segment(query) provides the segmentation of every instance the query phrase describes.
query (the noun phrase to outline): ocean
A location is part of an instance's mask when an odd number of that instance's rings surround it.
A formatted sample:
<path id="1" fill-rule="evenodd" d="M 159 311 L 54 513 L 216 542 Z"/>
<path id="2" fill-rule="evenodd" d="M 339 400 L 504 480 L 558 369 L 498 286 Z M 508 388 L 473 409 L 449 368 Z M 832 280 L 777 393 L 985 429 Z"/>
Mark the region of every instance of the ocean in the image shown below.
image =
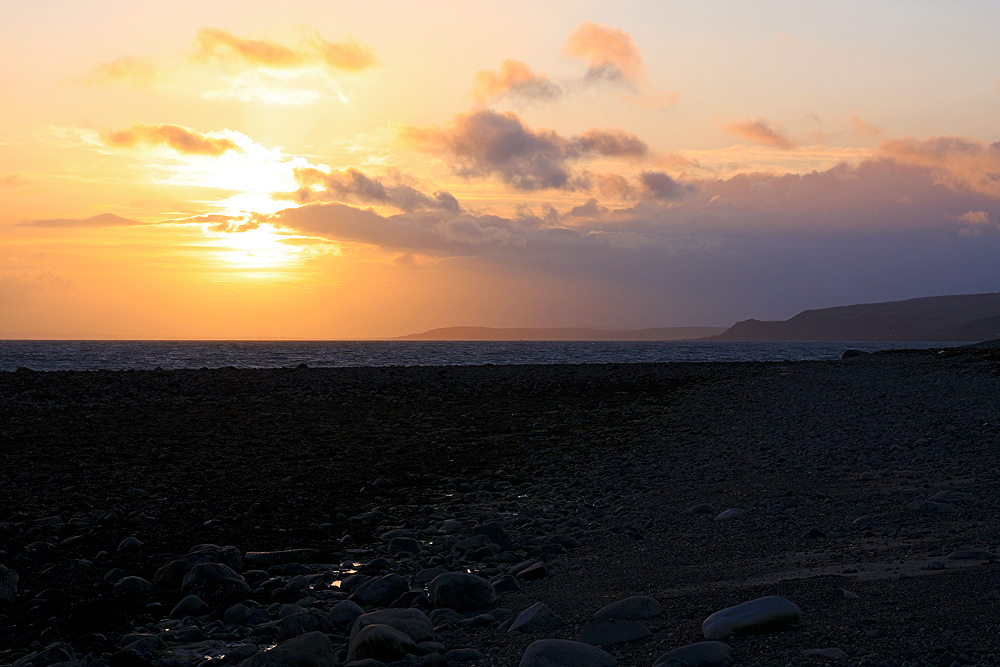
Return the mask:
<path id="1" fill-rule="evenodd" d="M 766 342 L 670 341 L 664 342 L 630 341 L 625 342 L 475 341 L 44 341 L 0 340 L 0 371 L 14 371 L 20 367 L 38 371 L 190 369 L 230 367 L 245 368 L 293 367 L 303 363 L 311 367 L 338 367 L 553 364 L 813 360 L 839 359 L 845 350 L 855 349 L 869 352 L 894 348 L 941 348 L 965 343 L 881 342 Z"/>

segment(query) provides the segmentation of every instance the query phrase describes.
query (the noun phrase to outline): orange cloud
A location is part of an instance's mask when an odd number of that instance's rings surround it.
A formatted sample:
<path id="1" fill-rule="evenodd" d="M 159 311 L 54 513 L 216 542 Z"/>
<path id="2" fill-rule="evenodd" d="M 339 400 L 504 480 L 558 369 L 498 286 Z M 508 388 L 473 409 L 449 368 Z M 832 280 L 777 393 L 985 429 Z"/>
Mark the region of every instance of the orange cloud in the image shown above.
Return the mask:
<path id="1" fill-rule="evenodd" d="M 317 38 L 315 45 L 323 60 L 328 66 L 345 71 L 359 71 L 367 68 L 375 64 L 375 56 L 367 46 L 353 41 L 339 42 L 330 42 Z"/>
<path id="2" fill-rule="evenodd" d="M 14 173 L 0 177 L 0 186 L 8 187 L 14 189 L 20 189 L 28 185 L 29 182 L 18 174 Z"/>
<path id="3" fill-rule="evenodd" d="M 939 182 L 954 189 L 967 189 L 1000 199 L 1000 142 L 990 143 L 948 136 L 919 140 L 911 138 L 882 140 L 878 152 L 900 164 L 924 167 L 932 169 Z"/>
<path id="4" fill-rule="evenodd" d="M 100 133 L 101 140 L 108 146 L 131 148 L 141 143 L 151 145 L 166 145 L 181 153 L 218 156 L 228 151 L 242 152 L 241 148 L 230 139 L 211 137 L 180 126 L 167 124 L 159 125 L 148 125 L 137 123 L 124 130 L 105 130 Z"/>
<path id="5" fill-rule="evenodd" d="M 271 40 L 256 40 L 237 37 L 226 30 L 207 27 L 199 30 L 195 39 L 195 60 L 202 61 L 218 60 L 242 62 L 252 66 L 260 66 L 274 68 L 293 68 L 314 62 L 321 62 L 332 68 L 350 71 L 358 71 L 374 65 L 374 56 L 368 47 L 353 41 L 339 42 L 328 42 L 317 35 L 294 49 Z"/>
<path id="6" fill-rule="evenodd" d="M 156 70 L 150 61 L 144 58 L 127 56 L 101 63 L 93 67 L 84 81 L 102 85 L 120 83 L 140 88 L 147 88 L 154 83 L 157 75 Z"/>
<path id="7" fill-rule="evenodd" d="M 303 55 L 293 49 L 269 40 L 254 40 L 239 38 L 222 29 L 205 27 L 199 30 L 195 40 L 195 58 L 201 60 L 209 60 L 213 58 L 228 59 L 240 59 L 252 64 L 278 68 L 299 66 L 305 61 Z"/>
<path id="8" fill-rule="evenodd" d="M 595 78 L 623 78 L 639 85 L 645 85 L 645 70 L 640 51 L 630 36 L 623 30 L 585 21 L 570 32 L 561 50 L 564 55 L 585 60 L 589 68 L 588 76 Z"/>
<path id="9" fill-rule="evenodd" d="M 857 115 L 853 114 L 850 117 L 850 122 L 852 126 L 853 133 L 859 137 L 871 137 L 876 136 L 882 133 L 882 128 L 862 120 Z"/>
<path id="10" fill-rule="evenodd" d="M 445 127 L 403 127 L 399 134 L 405 142 L 421 150 L 455 159 L 455 172 L 464 177 L 499 176 L 503 182 L 519 190 L 533 190 L 550 188 L 575 189 L 585 186 L 585 181 L 571 177 L 569 162 L 592 156 L 639 158 L 648 155 L 648 146 L 636 136 L 618 129 L 591 129 L 569 139 L 549 130 L 531 130 L 514 112 L 500 113 L 484 108 L 467 113 L 456 115 L 452 123 Z"/>
<path id="11" fill-rule="evenodd" d="M 742 137 L 754 143 L 784 149 L 794 148 L 796 144 L 787 136 L 787 132 L 784 127 L 762 118 L 754 120 L 739 121 L 727 124 L 723 128 L 724 133 Z"/>
<path id="12" fill-rule="evenodd" d="M 678 95 L 672 91 L 659 91 L 650 86 L 646 78 L 646 72 L 640 51 L 630 36 L 623 30 L 585 21 L 570 32 L 561 50 L 564 55 L 584 60 L 588 66 L 586 78 L 590 80 L 604 80 L 623 81 L 639 91 L 641 95 L 623 95 L 626 100 L 648 108 L 657 108 L 678 103 Z"/>
<path id="13" fill-rule="evenodd" d="M 486 102 L 510 94 L 528 98 L 541 99 L 558 97 L 562 89 L 543 74 L 534 73 L 525 63 L 509 59 L 502 63 L 498 72 L 490 70 L 482 70 L 476 73 L 474 86 L 471 94 L 477 101 Z"/>

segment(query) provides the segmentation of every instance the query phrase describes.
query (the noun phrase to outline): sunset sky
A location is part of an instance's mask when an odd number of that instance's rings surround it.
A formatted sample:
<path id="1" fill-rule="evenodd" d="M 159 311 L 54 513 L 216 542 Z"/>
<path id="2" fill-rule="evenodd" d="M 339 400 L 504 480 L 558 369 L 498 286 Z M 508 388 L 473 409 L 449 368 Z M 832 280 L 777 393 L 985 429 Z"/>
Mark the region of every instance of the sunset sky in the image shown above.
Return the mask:
<path id="1" fill-rule="evenodd" d="M 0 336 L 111 338 L 380 338 L 447 326 L 726 326 L 745 318 L 784 319 L 809 308 L 945 294 L 1000 291 L 1000 3 L 989 1 L 739 2 L 735 0 L 590 2 L 212 1 L 0 0 Z"/>

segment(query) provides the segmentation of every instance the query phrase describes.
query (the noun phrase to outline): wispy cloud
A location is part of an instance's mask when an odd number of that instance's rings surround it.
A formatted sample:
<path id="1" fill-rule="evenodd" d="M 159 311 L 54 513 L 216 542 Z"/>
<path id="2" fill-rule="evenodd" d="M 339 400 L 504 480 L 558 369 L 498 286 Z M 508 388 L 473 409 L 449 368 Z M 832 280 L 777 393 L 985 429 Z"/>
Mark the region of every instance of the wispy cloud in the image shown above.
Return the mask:
<path id="1" fill-rule="evenodd" d="M 356 41 L 328 42 L 317 34 L 294 48 L 269 39 L 249 39 L 235 36 L 227 30 L 211 27 L 200 29 L 195 39 L 193 58 L 198 62 L 220 61 L 269 68 L 292 68 L 319 63 L 338 70 L 349 71 L 361 71 L 375 64 L 374 53 L 366 46 Z"/>
<path id="2" fill-rule="evenodd" d="M 724 133 L 741 137 L 757 144 L 784 149 L 789 149 L 795 147 L 795 142 L 790 139 L 785 128 L 778 123 L 762 118 L 754 120 L 748 119 L 727 124 L 722 127 Z"/>
<path id="3" fill-rule="evenodd" d="M 27 186 L 29 182 L 18 174 L 13 173 L 0 176 L 0 186 L 15 189 L 21 189 Z"/>
<path id="4" fill-rule="evenodd" d="M 147 88 L 153 85 L 157 78 L 157 71 L 151 60 L 142 57 L 130 56 L 124 56 L 113 60 L 100 63 L 92 68 L 88 74 L 82 79 L 85 83 L 101 85 L 119 84 L 131 86 L 137 88 Z"/>
<path id="5" fill-rule="evenodd" d="M 501 64 L 499 71 L 483 70 L 477 72 L 472 93 L 473 98 L 481 102 L 488 102 L 507 95 L 536 100 L 557 98 L 563 90 L 543 74 L 533 72 L 525 63 L 509 59 Z"/>
<path id="6" fill-rule="evenodd" d="M 84 228 L 89 227 L 93 228 L 143 225 L 145 223 L 110 213 L 105 213 L 85 218 L 44 219 L 28 221 L 18 224 L 21 226 L 47 228 Z"/>
<path id="7" fill-rule="evenodd" d="M 880 135 L 882 132 L 882 128 L 859 118 L 856 114 L 851 114 L 849 121 L 850 121 L 852 131 L 855 136 L 862 137 L 872 137 Z"/>
<path id="8" fill-rule="evenodd" d="M 122 130 L 105 130 L 100 133 L 101 140 L 109 147 L 132 148 L 139 144 L 154 145 L 165 145 L 181 153 L 218 156 L 228 151 L 242 152 L 242 148 L 228 138 L 202 134 L 181 126 L 168 124 L 152 125 L 138 123 Z"/>

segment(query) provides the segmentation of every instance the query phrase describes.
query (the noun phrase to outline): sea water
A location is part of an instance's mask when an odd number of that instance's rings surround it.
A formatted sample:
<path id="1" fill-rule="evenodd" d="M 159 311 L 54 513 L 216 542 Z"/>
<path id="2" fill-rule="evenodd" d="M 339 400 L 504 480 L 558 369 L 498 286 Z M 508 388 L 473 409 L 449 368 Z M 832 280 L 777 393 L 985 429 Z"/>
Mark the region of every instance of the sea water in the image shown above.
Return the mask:
<path id="1" fill-rule="evenodd" d="M 869 352 L 894 348 L 940 348 L 963 343 L 901 342 L 799 342 L 645 341 L 554 342 L 550 341 L 171 341 L 126 341 L 0 340 L 0 371 L 13 371 L 20 367 L 41 371 L 67 370 L 188 369 L 229 367 L 246 368 L 272 368 L 305 365 L 312 367 L 337 367 L 548 364 L 813 360 L 839 359 L 845 350 L 855 349 Z"/>

